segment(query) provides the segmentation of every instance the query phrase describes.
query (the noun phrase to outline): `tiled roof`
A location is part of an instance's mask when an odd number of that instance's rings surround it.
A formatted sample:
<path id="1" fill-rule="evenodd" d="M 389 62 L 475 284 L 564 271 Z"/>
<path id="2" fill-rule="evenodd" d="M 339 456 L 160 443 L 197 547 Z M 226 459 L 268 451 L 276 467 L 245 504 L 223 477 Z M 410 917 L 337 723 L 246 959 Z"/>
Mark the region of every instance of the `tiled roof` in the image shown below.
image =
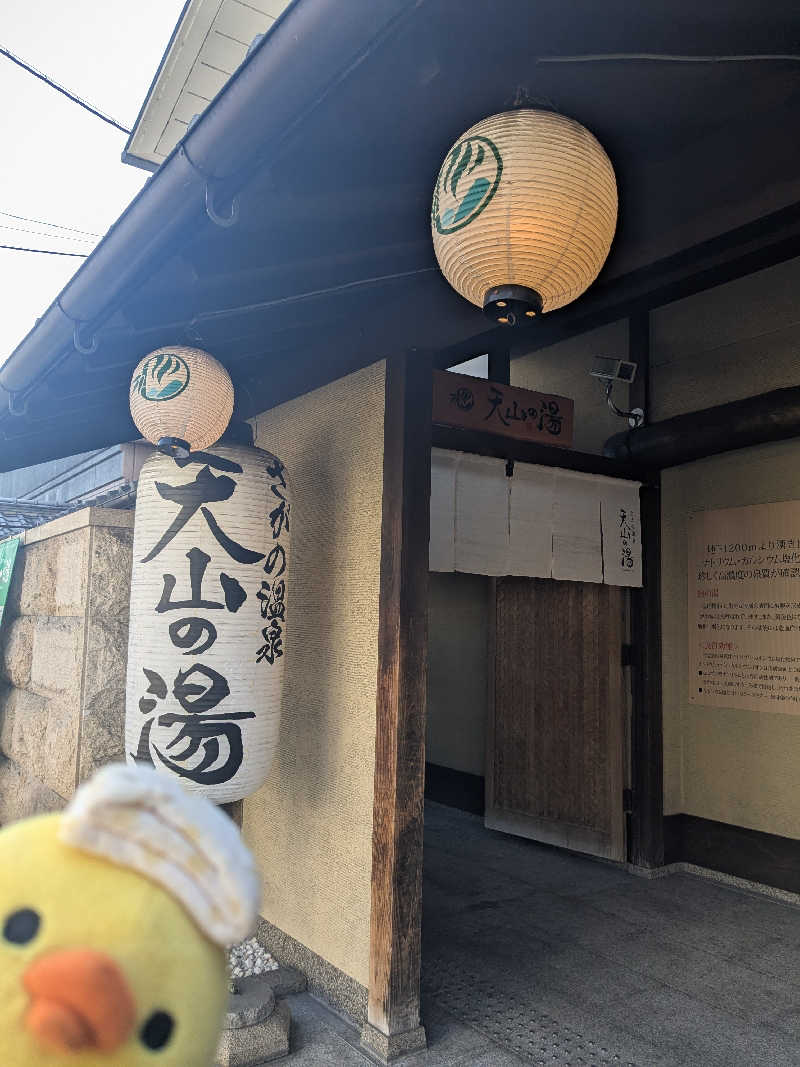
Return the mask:
<path id="1" fill-rule="evenodd" d="M 66 504 L 52 505 L 14 499 L 0 498 L 0 540 L 19 534 L 24 531 L 88 506 L 107 507 L 125 509 L 135 506 L 135 485 L 125 482 L 105 491 L 86 495 L 78 500 Z"/>
<path id="2" fill-rule="evenodd" d="M 0 540 L 19 534 L 26 530 L 59 517 L 74 509 L 68 505 L 45 505 L 11 499 L 0 498 Z"/>

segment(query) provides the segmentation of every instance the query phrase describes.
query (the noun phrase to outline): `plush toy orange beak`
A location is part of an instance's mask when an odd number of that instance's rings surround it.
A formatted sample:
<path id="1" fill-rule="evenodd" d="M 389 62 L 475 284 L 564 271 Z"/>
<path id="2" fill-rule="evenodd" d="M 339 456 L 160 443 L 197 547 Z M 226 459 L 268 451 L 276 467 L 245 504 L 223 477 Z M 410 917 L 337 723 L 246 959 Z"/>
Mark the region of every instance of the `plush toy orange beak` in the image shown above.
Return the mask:
<path id="1" fill-rule="evenodd" d="M 135 1003 L 129 987 L 118 965 L 109 956 L 89 950 L 71 950 L 51 953 L 33 962 L 24 973 L 22 983 L 31 998 L 24 1025 L 45 1045 L 59 1052 L 77 1052 L 91 1050 L 114 1051 L 127 1039 L 135 1023 L 136 1013 Z"/>

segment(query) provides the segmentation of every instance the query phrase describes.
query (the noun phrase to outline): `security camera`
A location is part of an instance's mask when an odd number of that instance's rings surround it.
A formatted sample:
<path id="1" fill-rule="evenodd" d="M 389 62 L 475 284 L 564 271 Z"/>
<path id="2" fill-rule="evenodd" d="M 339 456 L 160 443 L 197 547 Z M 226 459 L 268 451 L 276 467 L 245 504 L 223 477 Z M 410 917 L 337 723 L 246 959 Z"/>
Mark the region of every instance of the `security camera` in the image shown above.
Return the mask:
<path id="1" fill-rule="evenodd" d="M 619 381 L 630 384 L 636 379 L 637 364 L 633 362 L 601 356 L 595 356 L 590 372 L 592 376 L 607 382 Z"/>

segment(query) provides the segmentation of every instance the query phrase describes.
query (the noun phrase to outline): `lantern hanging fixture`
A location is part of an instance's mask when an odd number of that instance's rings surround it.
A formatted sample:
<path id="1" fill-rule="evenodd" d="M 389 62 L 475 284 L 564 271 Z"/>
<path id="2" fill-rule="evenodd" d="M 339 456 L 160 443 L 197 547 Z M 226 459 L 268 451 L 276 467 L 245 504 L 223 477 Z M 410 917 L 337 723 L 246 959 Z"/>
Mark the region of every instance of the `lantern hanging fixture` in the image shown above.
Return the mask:
<path id="1" fill-rule="evenodd" d="M 142 359 L 134 371 L 130 389 L 130 409 L 133 420 L 142 435 L 164 453 L 177 458 L 185 458 L 190 452 L 204 450 L 219 441 L 229 424 L 233 410 L 234 390 L 228 371 L 217 360 L 201 349 L 176 346 L 158 349 Z"/>
<path id="2" fill-rule="evenodd" d="M 453 288 L 504 326 L 524 323 L 576 299 L 594 282 L 608 255 L 617 221 L 617 189 L 612 163 L 595 137 L 578 122 L 550 111 L 520 109 L 490 116 L 470 128 L 448 152 L 437 179 L 432 206 L 432 231 L 434 248 L 441 270 Z"/>

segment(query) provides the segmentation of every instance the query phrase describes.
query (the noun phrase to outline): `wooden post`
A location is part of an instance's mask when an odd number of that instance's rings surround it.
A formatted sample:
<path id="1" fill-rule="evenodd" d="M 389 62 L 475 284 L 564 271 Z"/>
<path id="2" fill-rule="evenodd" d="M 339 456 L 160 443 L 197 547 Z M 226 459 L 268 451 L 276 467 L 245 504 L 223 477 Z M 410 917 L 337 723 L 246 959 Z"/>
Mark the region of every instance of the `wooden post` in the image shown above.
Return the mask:
<path id="1" fill-rule="evenodd" d="M 653 868 L 664 864 L 663 774 L 663 726 L 661 658 L 661 543 L 660 477 L 657 485 L 643 486 L 641 497 L 641 524 L 643 540 L 643 589 L 632 590 L 631 605 L 632 611 L 631 628 L 634 642 L 632 723 L 631 727 L 632 789 L 633 801 L 628 849 L 630 862 L 638 866 Z M 648 312 L 643 312 L 629 319 L 629 359 L 638 364 L 637 377 L 630 390 L 629 405 L 642 407 L 649 421 L 650 387 L 649 375 L 650 349 L 650 326 Z"/>
<path id="2" fill-rule="evenodd" d="M 510 385 L 510 349 L 508 345 L 498 345 L 490 349 L 488 356 L 488 379 L 495 382 Z"/>
<path id="3" fill-rule="evenodd" d="M 663 733 L 661 635 L 661 580 L 660 487 L 644 486 L 641 492 L 641 521 L 643 540 L 643 589 L 632 590 L 632 630 L 635 652 L 633 667 L 633 711 L 631 735 L 633 808 L 631 820 L 630 861 L 637 866 L 653 868 L 664 864 L 663 771 Z"/>
<path id="4" fill-rule="evenodd" d="M 387 359 L 384 442 L 384 470 L 380 589 L 376 751 L 374 801 L 369 1008 L 361 1041 L 385 1063 L 426 1045 L 425 1033 L 420 1024 L 419 989 L 420 980 L 425 718 L 426 703 L 431 411 L 432 376 L 430 359 L 420 352 Z"/>

